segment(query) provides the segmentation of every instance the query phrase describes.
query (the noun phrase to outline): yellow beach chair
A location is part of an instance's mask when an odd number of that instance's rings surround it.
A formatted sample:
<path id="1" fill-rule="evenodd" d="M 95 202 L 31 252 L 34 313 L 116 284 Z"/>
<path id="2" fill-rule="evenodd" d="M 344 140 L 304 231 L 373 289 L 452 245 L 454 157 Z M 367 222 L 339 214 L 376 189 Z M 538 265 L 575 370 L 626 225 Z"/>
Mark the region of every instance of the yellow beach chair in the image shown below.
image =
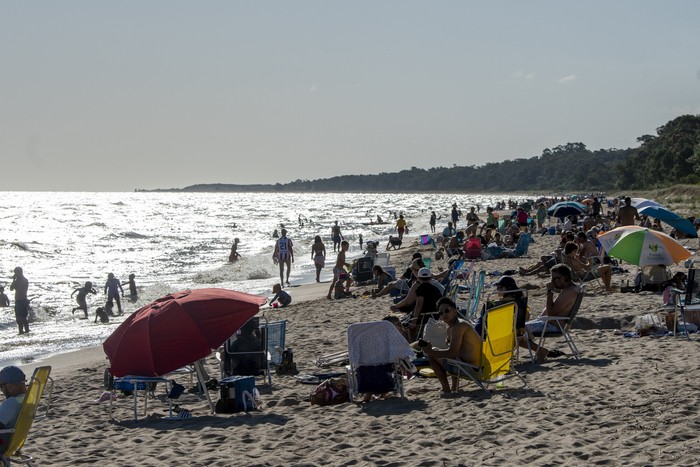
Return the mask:
<path id="1" fill-rule="evenodd" d="M 48 381 L 51 368 L 50 366 L 43 366 L 35 369 L 29 384 L 14 428 L 0 430 L 0 435 L 11 434 L 5 450 L 1 457 L 3 465 L 8 466 L 12 463 L 20 463 L 29 465 L 33 465 L 33 459 L 29 456 L 24 455 L 19 452 L 26 440 L 36 414 L 40 400 L 43 394 Z"/>
<path id="2" fill-rule="evenodd" d="M 457 390 L 461 376 L 466 376 L 478 385 L 483 391 L 488 391 L 487 386 L 491 384 L 496 384 L 513 377 L 518 377 L 525 388 L 526 380 L 516 371 L 511 366 L 514 354 L 517 348 L 515 323 L 516 305 L 513 301 L 487 310 L 485 318 L 485 324 L 482 328 L 482 345 L 479 365 L 475 366 L 457 359 L 445 359 L 446 362 L 454 366 L 457 370 L 457 374 L 452 376 L 457 378 Z"/>

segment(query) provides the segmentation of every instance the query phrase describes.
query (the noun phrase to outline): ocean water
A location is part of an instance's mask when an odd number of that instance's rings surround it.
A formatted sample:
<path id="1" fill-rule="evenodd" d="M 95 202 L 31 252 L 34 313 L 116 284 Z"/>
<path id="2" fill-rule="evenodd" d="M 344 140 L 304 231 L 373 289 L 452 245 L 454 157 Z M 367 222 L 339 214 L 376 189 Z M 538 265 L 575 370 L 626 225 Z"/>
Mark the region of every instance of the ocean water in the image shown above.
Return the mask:
<path id="1" fill-rule="evenodd" d="M 489 206 L 509 195 L 398 194 L 142 193 L 0 192 L 0 283 L 14 305 L 14 295 L 9 289 L 14 268 L 21 265 L 28 280 L 31 311 L 30 334 L 18 336 L 13 307 L 0 308 L 0 365 L 31 360 L 43 355 L 100 345 L 124 318 L 118 317 L 105 324 L 93 324 L 95 307 L 104 305 L 103 286 L 110 271 L 125 284 L 130 273 L 135 274 L 139 295 L 136 301 L 123 300 L 125 316 L 167 293 L 190 288 L 219 287 L 270 296 L 272 284 L 279 282 L 279 269 L 271 260 L 274 243 L 271 233 L 285 225 L 294 244 L 295 260 L 290 279 L 292 285 L 313 282 L 315 273 L 310 251 L 314 235 L 320 235 L 326 245 L 329 266 L 334 258 L 330 237 L 331 227 L 336 220 L 350 245 L 349 258 L 362 256 L 357 240 L 360 233 L 365 241 L 378 240 L 383 247 L 394 230 L 393 213 L 404 213 L 410 230 L 409 237 L 429 232 L 428 222 L 431 209 L 444 218 L 438 221 L 439 230 L 446 224 L 451 205 L 456 202 L 465 213 L 471 205 Z M 79 319 L 83 312 L 70 313 L 76 303 L 71 293 L 89 279 L 99 293 L 88 297 L 90 319 Z M 233 238 L 239 238 L 240 262 L 227 263 Z M 391 224 L 367 225 L 379 215 Z M 330 279 L 332 267 L 325 267 L 321 279 Z"/>

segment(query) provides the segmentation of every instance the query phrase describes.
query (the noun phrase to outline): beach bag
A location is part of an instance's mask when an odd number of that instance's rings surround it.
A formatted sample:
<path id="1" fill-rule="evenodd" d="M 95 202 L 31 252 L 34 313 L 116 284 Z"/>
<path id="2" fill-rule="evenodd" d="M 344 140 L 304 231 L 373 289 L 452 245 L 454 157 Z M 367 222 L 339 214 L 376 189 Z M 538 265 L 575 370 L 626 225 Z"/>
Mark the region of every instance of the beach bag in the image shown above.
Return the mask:
<path id="1" fill-rule="evenodd" d="M 319 384 L 310 395 L 310 401 L 312 405 L 318 405 L 323 406 L 340 404 L 349 401 L 349 395 L 347 379 L 345 378 L 330 378 Z"/>

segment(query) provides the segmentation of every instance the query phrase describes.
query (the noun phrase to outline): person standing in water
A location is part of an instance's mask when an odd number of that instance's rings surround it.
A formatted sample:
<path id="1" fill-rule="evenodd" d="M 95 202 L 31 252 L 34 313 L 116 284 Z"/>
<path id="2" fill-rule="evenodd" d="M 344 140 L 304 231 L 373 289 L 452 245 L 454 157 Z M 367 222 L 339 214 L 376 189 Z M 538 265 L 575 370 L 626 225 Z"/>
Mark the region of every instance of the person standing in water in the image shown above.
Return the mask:
<path id="1" fill-rule="evenodd" d="M 129 286 L 130 298 L 132 301 L 137 299 L 138 295 L 137 288 L 135 282 L 135 274 L 131 273 L 128 277 L 129 277 L 128 286 Z"/>
<path id="2" fill-rule="evenodd" d="M 293 246 L 293 242 L 287 236 L 287 230 L 283 228 L 281 231 L 281 237 L 276 241 L 272 259 L 279 264 L 280 278 L 282 284 L 285 284 L 284 272 L 285 266 L 286 264 L 286 285 L 290 286 L 289 279 L 291 265 L 294 261 Z"/>
<path id="3" fill-rule="evenodd" d="M 231 250 L 229 257 L 229 262 L 234 262 L 241 258 L 241 256 L 237 251 L 237 247 L 239 243 L 239 239 L 235 237 Z"/>
<path id="4" fill-rule="evenodd" d="M 334 252 L 339 251 L 341 250 L 340 246 L 341 242 L 343 239 L 340 228 L 338 225 L 338 221 L 335 221 L 335 223 L 331 230 L 331 235 L 333 243 Z"/>
<path id="5" fill-rule="evenodd" d="M 116 301 L 118 311 L 120 315 L 123 313 L 120 299 L 119 292 L 121 289 L 121 295 L 123 298 L 124 292 L 121 282 L 116 278 L 115 278 L 114 274 L 110 272 L 107 280 L 104 287 L 104 291 L 108 296 L 107 301 L 110 302 Z"/>
<path id="6" fill-rule="evenodd" d="M 96 294 L 97 292 L 93 287 L 92 281 L 86 281 L 83 287 L 76 288 L 72 293 L 71 297 L 77 293 L 76 300 L 79 306 L 72 308 L 72 315 L 78 310 L 83 310 L 85 319 L 89 318 L 88 317 L 88 308 L 86 298 L 88 294 Z"/>
<path id="7" fill-rule="evenodd" d="M 10 306 L 10 302 L 8 296 L 5 294 L 3 286 L 0 286 L 0 307 L 8 307 Z"/>
<path id="8" fill-rule="evenodd" d="M 12 282 L 10 286 L 11 291 L 15 290 L 15 315 L 19 330 L 19 334 L 24 334 L 29 332 L 28 318 L 29 308 L 29 301 L 27 297 L 28 287 L 28 279 L 23 275 L 23 271 L 21 267 L 16 267 L 14 270 L 14 274 Z"/>

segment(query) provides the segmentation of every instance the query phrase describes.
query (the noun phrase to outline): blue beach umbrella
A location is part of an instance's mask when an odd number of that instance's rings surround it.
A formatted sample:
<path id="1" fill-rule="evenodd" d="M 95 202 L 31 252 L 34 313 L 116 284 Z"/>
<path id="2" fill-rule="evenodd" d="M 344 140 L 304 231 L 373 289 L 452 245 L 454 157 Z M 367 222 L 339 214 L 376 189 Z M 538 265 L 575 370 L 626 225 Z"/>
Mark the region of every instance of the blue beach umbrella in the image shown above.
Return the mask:
<path id="1" fill-rule="evenodd" d="M 677 230 L 693 237 L 697 236 L 697 233 L 692 223 L 687 219 L 659 205 L 659 206 L 648 205 L 647 207 L 638 208 L 638 212 L 647 216 L 658 219 L 673 227 Z"/>
<path id="2" fill-rule="evenodd" d="M 662 205 L 656 201 L 645 198 L 631 198 L 631 205 L 639 210 L 643 208 L 651 206 L 662 207 Z"/>
<path id="3" fill-rule="evenodd" d="M 583 204 L 573 201 L 563 201 L 555 204 L 548 208 L 547 213 L 549 216 L 561 218 L 571 215 L 580 215 L 584 212 L 586 208 Z"/>

